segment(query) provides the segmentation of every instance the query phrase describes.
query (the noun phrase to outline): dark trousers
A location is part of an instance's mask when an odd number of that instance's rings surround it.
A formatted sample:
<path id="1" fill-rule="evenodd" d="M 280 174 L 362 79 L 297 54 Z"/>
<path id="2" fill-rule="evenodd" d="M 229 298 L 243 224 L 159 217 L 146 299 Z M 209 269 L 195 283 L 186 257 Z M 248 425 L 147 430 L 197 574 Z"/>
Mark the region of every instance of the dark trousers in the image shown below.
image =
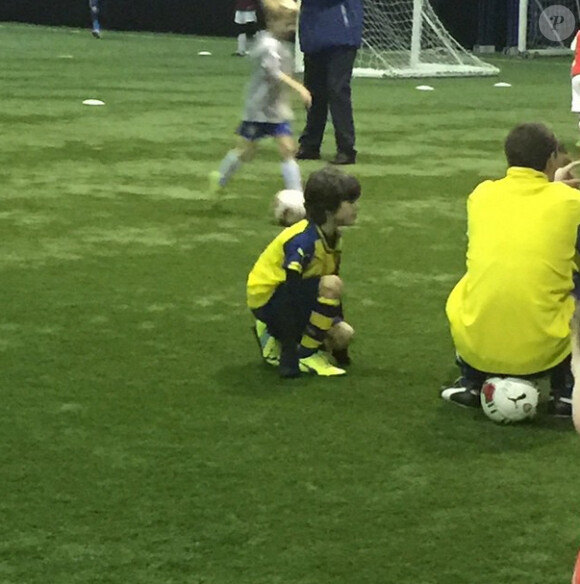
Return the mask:
<path id="1" fill-rule="evenodd" d="M 312 105 L 308 112 L 306 125 L 299 141 L 302 150 L 309 152 L 319 152 L 322 141 L 329 111 L 331 115 L 335 133 L 337 152 L 342 152 L 348 155 L 355 155 L 355 132 L 351 96 L 351 80 L 354 61 L 358 50 L 353 47 L 341 46 L 311 54 L 304 54 L 304 84 L 311 93 L 312 97 Z"/>
<path id="2" fill-rule="evenodd" d="M 464 361 L 461 357 L 457 356 L 456 361 L 460 369 L 465 385 L 469 389 L 474 389 L 479 391 L 487 379 L 491 377 L 516 377 L 531 380 L 543 377 L 549 377 L 550 383 L 551 394 L 557 397 L 571 398 L 574 381 L 571 371 L 571 356 L 569 355 L 560 363 L 548 370 L 528 375 L 512 375 L 497 373 L 483 372 L 473 367 Z"/>

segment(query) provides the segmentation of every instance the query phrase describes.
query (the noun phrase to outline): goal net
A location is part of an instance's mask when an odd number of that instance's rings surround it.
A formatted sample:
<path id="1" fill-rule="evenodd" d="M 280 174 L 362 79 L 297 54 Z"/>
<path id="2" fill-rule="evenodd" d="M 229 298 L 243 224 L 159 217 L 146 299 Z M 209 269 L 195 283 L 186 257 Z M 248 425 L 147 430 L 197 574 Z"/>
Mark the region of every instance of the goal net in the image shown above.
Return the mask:
<path id="1" fill-rule="evenodd" d="M 467 51 L 449 34 L 436 15 L 428 0 L 364 0 L 364 21 L 362 46 L 358 53 L 353 73 L 354 77 L 388 77 L 403 78 L 426 77 L 476 76 L 494 75 L 499 73 L 499 69 L 483 61 Z M 297 41 L 297 71 L 303 71 L 303 58 Z"/>
<path id="2" fill-rule="evenodd" d="M 523 54 L 560 55 L 569 53 L 569 46 L 577 29 L 580 15 L 580 0 L 526 0 L 519 0 L 518 35 L 518 52 Z"/>

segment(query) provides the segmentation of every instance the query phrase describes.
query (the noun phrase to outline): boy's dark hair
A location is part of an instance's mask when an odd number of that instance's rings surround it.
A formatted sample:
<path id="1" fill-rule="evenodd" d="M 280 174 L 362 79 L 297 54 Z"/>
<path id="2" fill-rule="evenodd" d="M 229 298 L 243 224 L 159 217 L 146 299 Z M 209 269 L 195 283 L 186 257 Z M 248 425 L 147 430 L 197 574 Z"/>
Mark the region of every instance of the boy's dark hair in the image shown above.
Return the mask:
<path id="1" fill-rule="evenodd" d="M 311 173 L 306 183 L 304 191 L 304 199 L 307 218 L 319 225 L 323 224 L 326 220 L 328 212 L 336 212 L 343 201 L 355 202 L 361 196 L 361 187 L 359 182 L 354 176 L 346 174 L 334 167 L 329 166 Z"/>
<path id="2" fill-rule="evenodd" d="M 530 168 L 543 172 L 551 155 L 558 152 L 559 143 L 553 132 L 546 125 L 539 123 L 523 123 L 513 128 L 508 135 L 505 141 L 504 148 L 508 166 L 516 166 Z"/>

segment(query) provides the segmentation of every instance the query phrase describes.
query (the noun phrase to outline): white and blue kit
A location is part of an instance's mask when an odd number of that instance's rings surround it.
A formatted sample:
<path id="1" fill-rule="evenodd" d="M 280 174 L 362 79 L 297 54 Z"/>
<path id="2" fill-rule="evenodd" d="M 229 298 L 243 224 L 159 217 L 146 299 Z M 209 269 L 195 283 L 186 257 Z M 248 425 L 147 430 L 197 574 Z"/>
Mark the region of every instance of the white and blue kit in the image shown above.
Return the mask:
<path id="1" fill-rule="evenodd" d="M 292 52 L 288 44 L 277 39 L 266 30 L 258 34 L 253 47 L 249 55 L 253 62 L 254 68 L 246 90 L 246 96 L 241 125 L 237 132 L 246 139 L 253 140 L 268 136 L 290 135 L 291 131 L 289 123 L 293 117 L 290 101 L 290 91 L 286 84 L 280 81 L 280 72 L 290 76 L 293 72 L 294 61 Z"/>

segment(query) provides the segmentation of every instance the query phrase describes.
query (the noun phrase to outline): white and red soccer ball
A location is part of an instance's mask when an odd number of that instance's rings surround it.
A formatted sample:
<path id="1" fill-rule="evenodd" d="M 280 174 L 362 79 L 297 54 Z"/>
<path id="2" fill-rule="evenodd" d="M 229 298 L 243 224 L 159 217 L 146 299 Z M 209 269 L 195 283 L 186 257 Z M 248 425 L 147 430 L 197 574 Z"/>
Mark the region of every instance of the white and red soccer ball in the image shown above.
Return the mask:
<path id="1" fill-rule="evenodd" d="M 539 398 L 538 388 L 530 381 L 513 377 L 494 377 L 486 380 L 480 394 L 482 409 L 489 418 L 498 423 L 505 424 L 517 423 L 535 417 Z"/>

